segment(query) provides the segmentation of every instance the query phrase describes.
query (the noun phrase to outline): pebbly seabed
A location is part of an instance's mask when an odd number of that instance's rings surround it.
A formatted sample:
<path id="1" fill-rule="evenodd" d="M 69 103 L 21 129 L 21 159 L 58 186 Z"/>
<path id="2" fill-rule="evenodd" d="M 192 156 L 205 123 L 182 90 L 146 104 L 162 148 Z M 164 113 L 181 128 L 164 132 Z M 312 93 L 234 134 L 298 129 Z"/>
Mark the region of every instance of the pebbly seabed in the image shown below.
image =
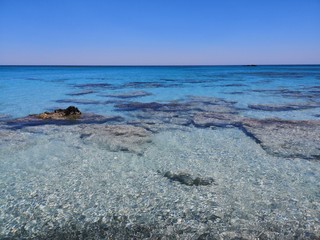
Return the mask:
<path id="1" fill-rule="evenodd" d="M 318 239 L 320 235 L 320 121 L 319 117 L 320 101 L 320 66 L 315 66 L 196 67 L 1 67 L 0 92 L 0 239 L 226 239 Z"/>

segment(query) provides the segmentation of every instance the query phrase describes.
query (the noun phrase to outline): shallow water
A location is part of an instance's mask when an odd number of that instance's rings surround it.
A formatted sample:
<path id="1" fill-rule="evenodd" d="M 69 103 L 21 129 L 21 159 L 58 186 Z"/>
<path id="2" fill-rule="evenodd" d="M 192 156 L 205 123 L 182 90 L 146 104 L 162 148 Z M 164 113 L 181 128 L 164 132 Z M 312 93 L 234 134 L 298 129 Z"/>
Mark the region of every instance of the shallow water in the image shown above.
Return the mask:
<path id="1" fill-rule="evenodd" d="M 48 239 L 121 239 L 136 238 L 225 239 L 317 239 L 320 235 L 320 175 L 319 148 L 320 66 L 259 66 L 255 67 L 236 66 L 232 67 L 0 67 L 0 238 L 7 239 L 23 238 Z M 105 122 L 101 124 L 77 121 L 66 124 L 55 122 L 31 122 L 24 116 L 65 107 L 75 104 L 83 113 L 123 116 L 121 120 Z M 263 139 L 259 130 L 250 125 L 254 120 L 267 119 L 285 119 L 298 138 L 307 136 L 308 141 L 300 154 L 298 139 L 275 121 L 275 131 L 280 127 L 287 134 L 283 139 L 271 139 L 275 132 L 265 132 L 271 136 Z M 214 179 L 213 185 L 191 186 L 164 176 L 167 171 L 174 173 L 186 173 L 193 177 L 209 177 Z M 214 113 L 220 110 L 229 114 L 223 123 L 196 121 L 196 116 Z M 104 129 L 116 125 L 115 132 Z M 239 117 L 241 124 L 230 121 Z M 119 130 L 119 125 L 124 127 L 126 134 Z"/>

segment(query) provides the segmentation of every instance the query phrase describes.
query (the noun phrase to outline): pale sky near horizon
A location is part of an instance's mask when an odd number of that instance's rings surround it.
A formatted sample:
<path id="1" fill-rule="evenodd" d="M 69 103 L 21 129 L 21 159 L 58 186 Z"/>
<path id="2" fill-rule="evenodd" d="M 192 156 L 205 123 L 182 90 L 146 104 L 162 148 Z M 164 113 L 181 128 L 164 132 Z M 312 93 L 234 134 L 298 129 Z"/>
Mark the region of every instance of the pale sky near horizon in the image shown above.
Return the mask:
<path id="1" fill-rule="evenodd" d="M 246 0 L 192 0 L 188 1 L 178 0 L 148 0 L 119 0 L 115 1 L 91 0 L 50 0 L 46 1 L 36 0 L 0 0 L 0 65 L 141 65 L 206 65 L 251 64 L 320 64 L 320 0 L 270 0 L 266 1 Z"/>

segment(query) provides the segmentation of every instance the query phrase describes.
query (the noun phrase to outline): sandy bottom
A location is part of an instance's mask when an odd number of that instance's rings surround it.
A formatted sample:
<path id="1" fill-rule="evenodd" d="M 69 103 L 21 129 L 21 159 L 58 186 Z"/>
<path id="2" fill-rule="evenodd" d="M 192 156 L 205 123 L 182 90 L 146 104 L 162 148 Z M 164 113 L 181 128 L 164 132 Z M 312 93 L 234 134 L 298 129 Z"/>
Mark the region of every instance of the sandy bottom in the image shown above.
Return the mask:
<path id="1" fill-rule="evenodd" d="M 297 159 L 280 158 L 269 155 L 257 144 L 240 130 L 233 128 L 199 129 L 190 127 L 179 130 L 166 131 L 152 135 L 152 143 L 147 143 L 143 154 L 119 151 L 114 153 L 100 144 L 83 141 L 76 126 L 39 126 L 16 131 L 17 136 L 0 144 L 0 239 L 20 238 L 51 239 L 126 239 L 130 238 L 169 239 L 269 239 L 317 239 L 320 235 L 320 162 Z M 212 177 L 215 183 L 208 186 L 189 186 L 167 179 L 162 174 L 167 171 L 188 173 L 195 176 Z"/>

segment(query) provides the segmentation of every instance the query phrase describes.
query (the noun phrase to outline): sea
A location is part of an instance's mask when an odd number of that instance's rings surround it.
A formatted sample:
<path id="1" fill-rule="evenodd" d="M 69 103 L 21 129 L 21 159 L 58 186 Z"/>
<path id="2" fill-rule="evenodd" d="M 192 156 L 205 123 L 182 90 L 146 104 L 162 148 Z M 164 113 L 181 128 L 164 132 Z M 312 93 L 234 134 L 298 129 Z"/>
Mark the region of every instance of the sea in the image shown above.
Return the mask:
<path id="1" fill-rule="evenodd" d="M 0 66 L 0 239 L 320 239 L 320 65 L 247 65 L 243 66 Z M 55 117 L 58 109 L 62 111 L 71 106 L 77 108 L 82 114 Z"/>

